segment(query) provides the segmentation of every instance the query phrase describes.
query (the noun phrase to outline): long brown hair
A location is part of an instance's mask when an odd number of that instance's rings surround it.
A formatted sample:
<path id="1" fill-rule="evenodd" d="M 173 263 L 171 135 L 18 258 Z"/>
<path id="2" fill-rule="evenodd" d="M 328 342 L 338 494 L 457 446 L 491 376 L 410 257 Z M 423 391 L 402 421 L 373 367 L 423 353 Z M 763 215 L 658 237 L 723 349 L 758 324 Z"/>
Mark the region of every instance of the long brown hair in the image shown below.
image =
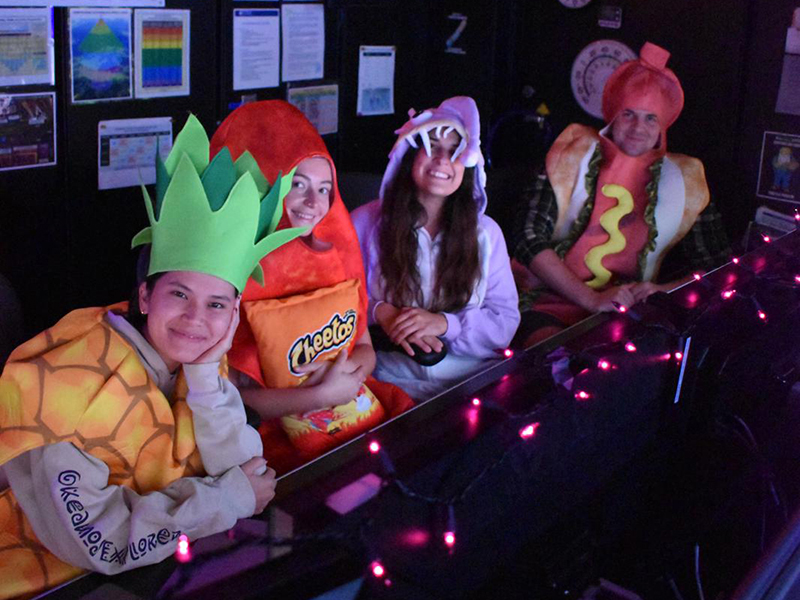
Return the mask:
<path id="1" fill-rule="evenodd" d="M 379 231 L 380 264 L 388 301 L 399 306 L 408 306 L 414 303 L 433 312 L 452 312 L 461 309 L 467 304 L 480 277 L 477 233 L 478 207 L 473 195 L 475 168 L 465 169 L 462 183 L 456 191 L 447 198 L 442 208 L 441 223 L 441 243 L 436 266 L 436 275 L 432 306 L 423 306 L 420 277 L 417 265 L 417 229 L 425 224 L 426 216 L 425 209 L 416 197 L 417 190 L 410 173 L 416 153 L 408 150 L 402 160 L 395 178 L 387 188 L 382 201 Z"/>

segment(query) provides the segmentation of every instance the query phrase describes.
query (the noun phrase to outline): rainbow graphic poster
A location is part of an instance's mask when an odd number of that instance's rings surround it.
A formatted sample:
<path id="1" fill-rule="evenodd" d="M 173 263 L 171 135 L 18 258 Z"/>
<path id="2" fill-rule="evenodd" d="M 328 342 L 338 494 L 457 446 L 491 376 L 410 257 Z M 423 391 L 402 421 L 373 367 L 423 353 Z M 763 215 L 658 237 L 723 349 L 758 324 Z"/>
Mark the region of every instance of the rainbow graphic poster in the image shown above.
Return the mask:
<path id="1" fill-rule="evenodd" d="M 189 36 L 190 10 L 136 10 L 135 15 L 136 57 L 135 70 L 135 94 L 137 98 L 144 98 L 186 95 L 190 94 L 189 75 Z"/>

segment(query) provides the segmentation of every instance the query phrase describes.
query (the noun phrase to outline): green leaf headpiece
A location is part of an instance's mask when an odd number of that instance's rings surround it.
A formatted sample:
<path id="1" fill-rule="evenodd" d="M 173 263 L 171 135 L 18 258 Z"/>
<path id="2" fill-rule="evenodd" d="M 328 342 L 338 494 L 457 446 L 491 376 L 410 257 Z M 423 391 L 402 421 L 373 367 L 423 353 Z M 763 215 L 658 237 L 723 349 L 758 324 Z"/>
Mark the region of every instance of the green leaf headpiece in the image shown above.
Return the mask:
<path id="1" fill-rule="evenodd" d="M 262 257 L 305 232 L 305 228 L 292 228 L 275 231 L 283 212 L 283 199 L 290 189 L 294 171 L 284 176 L 279 175 L 272 187 L 249 152 L 245 152 L 234 162 L 228 149 L 224 147 L 209 163 L 209 138 L 195 115 L 190 115 L 164 163 L 157 152 L 155 205 L 143 184 L 142 189 L 150 225 L 133 238 L 132 247 L 152 243 L 148 276 L 165 271 L 192 271 L 210 274 L 229 282 L 241 293 L 250 275 L 260 284 L 264 284 L 263 272 L 259 262 Z"/>

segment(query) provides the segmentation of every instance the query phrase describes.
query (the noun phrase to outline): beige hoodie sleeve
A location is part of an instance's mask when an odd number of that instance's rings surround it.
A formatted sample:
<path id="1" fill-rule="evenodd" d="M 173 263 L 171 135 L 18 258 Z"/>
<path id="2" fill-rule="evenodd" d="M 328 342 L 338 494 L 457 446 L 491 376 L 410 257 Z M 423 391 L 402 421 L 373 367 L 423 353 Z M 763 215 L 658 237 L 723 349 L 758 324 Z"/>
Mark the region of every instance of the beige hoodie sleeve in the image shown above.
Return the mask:
<path id="1" fill-rule="evenodd" d="M 141 495 L 126 487 L 108 484 L 109 469 L 102 461 L 79 450 L 70 443 L 63 442 L 29 451 L 3 466 L 12 489 L 40 541 L 61 560 L 78 567 L 108 574 L 112 574 L 159 562 L 174 552 L 179 534 L 185 534 L 192 540 L 231 528 L 238 519 L 251 516 L 255 509 L 255 497 L 249 482 L 239 467 L 233 467 L 218 477 L 188 477 L 177 480 L 162 490 Z"/>

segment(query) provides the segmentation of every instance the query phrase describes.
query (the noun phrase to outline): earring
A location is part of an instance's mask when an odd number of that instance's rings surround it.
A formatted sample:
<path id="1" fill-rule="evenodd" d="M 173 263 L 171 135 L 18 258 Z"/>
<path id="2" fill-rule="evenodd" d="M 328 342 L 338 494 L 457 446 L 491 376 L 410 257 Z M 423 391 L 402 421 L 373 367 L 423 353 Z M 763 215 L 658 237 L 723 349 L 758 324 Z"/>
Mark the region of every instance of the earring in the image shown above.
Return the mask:
<path id="1" fill-rule="evenodd" d="M 140 314 L 144 316 L 146 316 L 148 314 L 146 310 L 140 309 Z"/>

